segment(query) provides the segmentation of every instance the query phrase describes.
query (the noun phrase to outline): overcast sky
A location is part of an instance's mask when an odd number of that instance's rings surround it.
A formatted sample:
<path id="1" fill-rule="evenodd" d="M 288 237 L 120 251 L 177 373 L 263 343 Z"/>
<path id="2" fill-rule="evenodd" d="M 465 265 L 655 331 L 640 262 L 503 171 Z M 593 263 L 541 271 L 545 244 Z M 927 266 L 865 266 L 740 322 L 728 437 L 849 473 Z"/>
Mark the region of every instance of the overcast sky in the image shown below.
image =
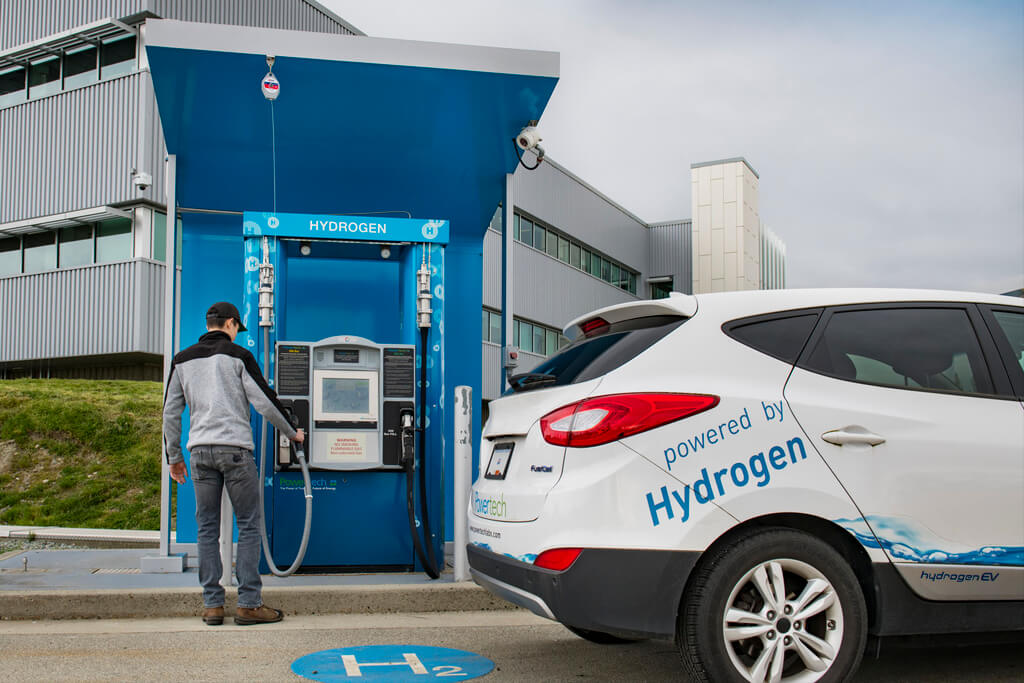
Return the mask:
<path id="1" fill-rule="evenodd" d="M 652 0 L 320 0 L 325 5 L 371 36 L 557 51 L 561 54 L 560 80 L 539 125 L 548 155 L 647 222 L 691 217 L 690 164 L 743 155 L 760 175 L 760 219 L 787 243 L 788 286 L 880 286 L 941 288 L 1001 292 L 1024 286 L 1024 2 L 768 2 Z"/>

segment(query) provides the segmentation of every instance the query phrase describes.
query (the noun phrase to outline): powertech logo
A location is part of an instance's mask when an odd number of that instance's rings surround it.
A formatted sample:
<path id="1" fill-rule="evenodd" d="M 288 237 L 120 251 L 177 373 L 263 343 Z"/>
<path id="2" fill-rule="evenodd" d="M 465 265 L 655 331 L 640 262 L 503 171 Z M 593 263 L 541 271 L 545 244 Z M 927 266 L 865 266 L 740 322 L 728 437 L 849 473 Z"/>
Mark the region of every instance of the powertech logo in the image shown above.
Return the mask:
<path id="1" fill-rule="evenodd" d="M 473 509 L 476 514 L 493 518 L 505 518 L 508 510 L 502 494 L 497 499 L 491 498 L 481 498 L 477 492 L 473 492 Z"/>

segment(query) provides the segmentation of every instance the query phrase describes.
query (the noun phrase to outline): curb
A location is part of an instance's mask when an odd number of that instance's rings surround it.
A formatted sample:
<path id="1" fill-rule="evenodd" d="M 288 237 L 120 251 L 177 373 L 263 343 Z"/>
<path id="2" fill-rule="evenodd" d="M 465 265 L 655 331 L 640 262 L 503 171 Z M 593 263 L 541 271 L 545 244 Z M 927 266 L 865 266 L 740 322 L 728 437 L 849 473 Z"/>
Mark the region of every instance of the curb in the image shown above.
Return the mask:
<path id="1" fill-rule="evenodd" d="M 482 611 L 515 609 L 519 608 L 491 594 L 475 584 L 467 582 L 457 584 L 421 585 L 264 587 L 263 596 L 266 603 L 283 610 L 286 615 L 371 614 L 417 612 Z M 202 605 L 200 588 L 183 589 L 152 589 L 85 591 L 0 591 L 0 620 L 38 620 L 191 617 L 201 615 Z M 237 602 L 237 589 L 226 589 L 226 607 L 230 616 Z"/>

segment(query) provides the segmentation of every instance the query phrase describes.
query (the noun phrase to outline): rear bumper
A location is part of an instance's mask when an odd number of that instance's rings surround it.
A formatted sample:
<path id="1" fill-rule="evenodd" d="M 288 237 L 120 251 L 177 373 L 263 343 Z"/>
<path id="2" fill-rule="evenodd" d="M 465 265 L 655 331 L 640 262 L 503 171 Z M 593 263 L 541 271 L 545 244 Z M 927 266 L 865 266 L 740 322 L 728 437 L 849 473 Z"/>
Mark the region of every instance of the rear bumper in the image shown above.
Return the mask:
<path id="1" fill-rule="evenodd" d="M 467 551 L 473 578 L 480 585 L 496 595 L 545 617 L 576 627 L 625 637 L 670 638 L 674 636 L 676 620 L 684 585 L 701 554 L 695 551 L 626 550 L 620 549 L 584 549 L 574 564 L 564 572 L 546 570 L 469 544 Z"/>

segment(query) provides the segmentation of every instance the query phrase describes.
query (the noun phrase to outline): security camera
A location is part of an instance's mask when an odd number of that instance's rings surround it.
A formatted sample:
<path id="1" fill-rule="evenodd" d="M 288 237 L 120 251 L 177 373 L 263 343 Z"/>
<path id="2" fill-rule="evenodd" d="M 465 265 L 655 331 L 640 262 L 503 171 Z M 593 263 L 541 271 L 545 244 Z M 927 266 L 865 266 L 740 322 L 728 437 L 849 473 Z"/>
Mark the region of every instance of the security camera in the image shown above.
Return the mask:
<path id="1" fill-rule="evenodd" d="M 133 172 L 132 181 L 139 191 L 144 191 L 150 187 L 153 181 L 151 174 L 143 172 Z"/>
<path id="2" fill-rule="evenodd" d="M 540 143 L 542 139 L 534 126 L 530 125 L 523 128 L 516 138 L 516 144 L 524 151 L 533 149 Z"/>

